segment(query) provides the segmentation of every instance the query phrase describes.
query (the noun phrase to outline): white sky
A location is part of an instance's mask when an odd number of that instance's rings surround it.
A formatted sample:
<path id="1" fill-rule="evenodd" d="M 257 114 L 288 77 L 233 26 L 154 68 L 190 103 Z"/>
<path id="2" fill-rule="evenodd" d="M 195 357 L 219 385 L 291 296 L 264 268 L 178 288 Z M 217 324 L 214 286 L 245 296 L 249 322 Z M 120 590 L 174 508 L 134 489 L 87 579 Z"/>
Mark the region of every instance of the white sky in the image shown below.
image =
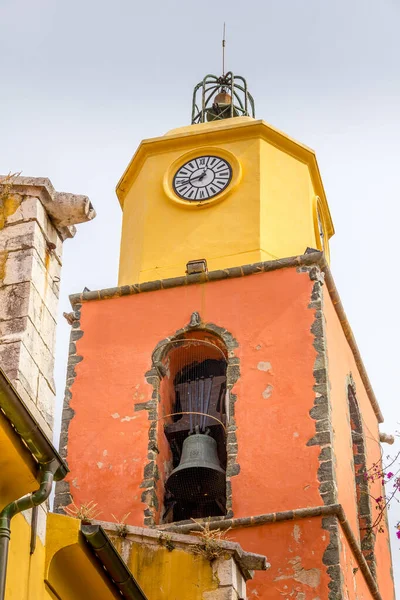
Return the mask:
<path id="1" fill-rule="evenodd" d="M 400 331 L 399 288 L 396 257 L 399 240 L 400 195 L 398 142 L 400 135 L 399 21 L 400 7 L 398 0 L 334 0 L 255 0 L 226 2 L 179 0 L 145 2 L 122 0 L 68 0 L 0 0 L 0 172 L 21 171 L 24 176 L 48 176 L 57 190 L 89 195 L 99 215 L 92 223 L 80 226 L 75 240 L 65 242 L 60 311 L 69 311 L 68 294 L 88 289 L 116 286 L 121 215 L 114 187 L 142 138 L 153 137 L 190 121 L 192 87 L 207 73 L 221 74 L 221 25 L 227 21 L 227 68 L 246 77 L 256 103 L 256 115 L 316 150 L 336 230 L 331 243 L 332 271 L 385 419 L 384 431 L 395 432 L 399 419 L 397 376 Z M 63 395 L 69 328 L 64 319 L 60 318 L 56 374 L 60 403 Z M 392 552 L 400 588 L 399 542 L 393 541 Z M 392 520 L 400 519 L 400 510 L 393 509 Z"/>

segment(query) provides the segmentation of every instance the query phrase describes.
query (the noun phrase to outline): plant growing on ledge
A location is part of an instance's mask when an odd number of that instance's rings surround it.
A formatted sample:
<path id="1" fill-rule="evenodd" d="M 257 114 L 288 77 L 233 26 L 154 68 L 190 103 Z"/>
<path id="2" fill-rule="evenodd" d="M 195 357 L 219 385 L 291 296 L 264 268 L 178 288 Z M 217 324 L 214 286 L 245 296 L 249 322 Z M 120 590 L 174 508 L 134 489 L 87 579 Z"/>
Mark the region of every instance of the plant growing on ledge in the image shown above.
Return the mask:
<path id="1" fill-rule="evenodd" d="M 4 203 L 10 195 L 15 179 L 21 175 L 21 172 L 12 173 L 10 172 L 5 176 L 0 177 L 0 184 L 2 188 L 0 192 L 0 203 Z"/>
<path id="2" fill-rule="evenodd" d="M 199 532 L 192 532 L 200 538 L 200 542 L 194 545 L 192 549 L 193 554 L 199 555 L 205 557 L 210 562 L 225 555 L 225 550 L 221 545 L 221 543 L 228 532 L 230 528 L 223 531 L 219 528 L 211 530 L 209 521 L 202 525 L 193 519 L 191 520 L 202 528 Z"/>
<path id="3" fill-rule="evenodd" d="M 128 531 L 128 527 L 126 523 L 126 521 L 131 513 L 129 512 L 121 517 L 121 518 L 116 517 L 114 514 L 111 514 L 116 524 L 116 534 L 118 537 L 125 538 L 127 535 Z"/>
<path id="4" fill-rule="evenodd" d="M 101 513 L 97 508 L 97 503 L 94 503 L 94 501 L 90 501 L 86 504 L 82 504 L 78 506 L 73 502 L 70 506 L 64 507 L 64 511 L 67 515 L 80 520 L 85 524 L 91 524 L 91 522 L 99 517 Z"/>
<path id="5" fill-rule="evenodd" d="M 159 545 L 163 546 L 170 552 L 174 550 L 175 546 L 172 540 L 171 536 L 168 535 L 161 532 L 158 538 L 158 541 Z"/>

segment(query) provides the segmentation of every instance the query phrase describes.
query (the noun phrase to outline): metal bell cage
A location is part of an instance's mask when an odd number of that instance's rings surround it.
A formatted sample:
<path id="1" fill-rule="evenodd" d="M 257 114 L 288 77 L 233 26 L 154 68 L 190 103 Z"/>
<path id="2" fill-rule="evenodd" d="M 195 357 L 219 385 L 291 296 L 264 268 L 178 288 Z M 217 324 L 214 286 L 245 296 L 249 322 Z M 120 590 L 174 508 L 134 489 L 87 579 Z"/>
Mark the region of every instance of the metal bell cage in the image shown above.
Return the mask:
<path id="1" fill-rule="evenodd" d="M 254 99 L 248 90 L 246 80 L 240 76 L 236 76 L 230 71 L 220 77 L 210 74 L 206 75 L 203 80 L 196 85 L 193 92 L 192 113 L 191 123 L 195 124 L 235 117 L 248 116 L 255 118 L 255 108 Z"/>

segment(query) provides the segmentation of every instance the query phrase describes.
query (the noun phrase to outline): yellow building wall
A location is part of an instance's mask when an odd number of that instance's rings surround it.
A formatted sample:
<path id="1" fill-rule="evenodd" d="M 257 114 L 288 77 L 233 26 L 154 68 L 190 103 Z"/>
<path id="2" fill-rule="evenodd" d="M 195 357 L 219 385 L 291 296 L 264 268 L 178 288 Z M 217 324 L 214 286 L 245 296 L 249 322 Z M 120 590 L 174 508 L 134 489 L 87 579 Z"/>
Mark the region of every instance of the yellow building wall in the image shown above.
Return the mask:
<path id="1" fill-rule="evenodd" d="M 157 546 L 136 542 L 126 541 L 113 537 L 113 542 L 117 549 L 125 556 L 128 548 L 127 564 L 133 574 L 146 595 L 150 600 L 204 600 L 204 593 L 218 589 L 218 581 L 213 575 L 211 564 L 205 557 L 193 554 L 187 551 L 175 547 L 171 552 L 163 545 Z"/>
<path id="2" fill-rule="evenodd" d="M 185 275 L 187 261 L 203 258 L 207 260 L 209 270 L 222 269 L 267 260 L 303 254 L 307 247 L 320 248 L 317 220 L 315 216 L 315 199 L 318 195 L 325 214 L 324 221 L 327 231 L 325 242 L 334 232 L 314 153 L 261 121 L 244 117 L 186 127 L 169 132 L 166 136 L 143 141 L 118 186 L 117 191 L 123 210 L 123 219 L 120 258 L 119 285 L 129 285 L 134 283 Z M 233 165 L 234 177 L 228 189 L 207 203 L 184 202 L 174 194 L 171 183 L 173 175 L 185 161 L 199 155 L 213 153 L 220 155 Z"/>
<path id="3" fill-rule="evenodd" d="M 44 595 L 44 580 L 43 580 L 45 560 L 45 549 L 39 537 L 36 537 L 36 548 L 32 556 L 30 553 L 30 544 L 31 528 L 22 514 L 18 514 L 11 520 L 11 536 L 9 549 L 8 563 L 5 600 L 41 600 Z"/>
<path id="4" fill-rule="evenodd" d="M 187 151 L 178 150 L 155 156 L 151 156 L 147 159 L 125 201 L 124 208 L 120 262 L 120 285 L 169 277 L 185 274 L 186 263 L 190 260 L 206 257 L 209 269 L 217 269 L 235 265 L 260 261 L 259 194 L 259 140 L 242 140 L 235 143 L 226 143 L 222 147 L 236 156 L 241 162 L 243 174 L 237 190 L 218 203 L 202 207 L 178 205 L 169 199 L 163 190 L 163 176 L 172 162 L 185 155 Z M 200 146 L 199 155 L 203 151 Z"/>
<path id="5" fill-rule="evenodd" d="M 119 593 L 110 581 L 93 552 L 89 549 L 88 545 L 80 531 L 82 523 L 77 519 L 64 515 L 50 513 L 48 517 L 46 543 L 46 561 L 43 576 L 50 588 L 46 593 L 51 597 L 52 589 L 56 593 L 56 597 L 65 600 L 113 600 L 120 597 Z"/>
<path id="6" fill-rule="evenodd" d="M 313 219 L 313 200 L 315 193 L 307 165 L 291 155 L 278 149 L 262 139 L 260 146 L 261 175 L 260 188 L 260 232 L 262 255 L 262 260 L 270 260 L 303 254 L 307 247 L 318 248 L 318 244 Z"/>
<path id="7" fill-rule="evenodd" d="M 23 514 L 16 514 L 11 521 L 11 533 L 9 545 L 5 600 L 42 600 L 44 591 L 43 577 L 45 560 L 45 550 L 39 535 L 36 536 L 36 547 L 34 553 L 30 555 L 31 526 Z M 7 419 L 0 413 L 0 511 L 11 502 L 39 488 L 36 476 L 37 466 L 32 457 L 15 433 Z M 42 522 L 45 516 L 43 509 L 39 508 L 40 514 L 39 518 Z M 26 513 L 28 518 L 32 511 Z M 41 521 L 42 530 L 44 525 Z"/>
<path id="8" fill-rule="evenodd" d="M 92 552 L 88 549 L 87 544 L 80 532 L 80 521 L 66 516 L 49 513 L 47 517 L 46 542 L 45 547 L 38 535 L 36 539 L 36 547 L 34 553 L 30 554 L 31 527 L 22 514 L 18 514 L 11 520 L 11 536 L 9 549 L 5 600 L 45 600 L 57 598 L 63 600 L 113 600 L 119 597 L 119 593 L 109 580 Z M 42 531 L 44 523 L 40 524 Z"/>
<path id="9" fill-rule="evenodd" d="M 5 600 L 48 600 L 58 598 L 65 600 L 111 600 L 120 596 L 110 584 L 95 558 L 89 550 L 80 532 L 80 521 L 65 516 L 49 513 L 47 525 L 46 548 L 37 536 L 35 552 L 30 556 L 30 542 L 31 528 L 22 514 L 16 515 L 12 520 L 12 527 L 7 574 L 6 593 Z M 158 546 L 141 542 L 128 542 L 115 536 L 112 541 L 125 558 L 128 554 L 127 564 L 148 598 L 154 600 L 204 600 L 204 592 L 212 592 L 218 588 L 218 581 L 208 560 L 202 556 L 193 554 L 188 550 L 176 548 L 171 552 L 163 545 Z M 128 553 L 126 546 L 122 549 L 122 544 L 129 544 Z"/>

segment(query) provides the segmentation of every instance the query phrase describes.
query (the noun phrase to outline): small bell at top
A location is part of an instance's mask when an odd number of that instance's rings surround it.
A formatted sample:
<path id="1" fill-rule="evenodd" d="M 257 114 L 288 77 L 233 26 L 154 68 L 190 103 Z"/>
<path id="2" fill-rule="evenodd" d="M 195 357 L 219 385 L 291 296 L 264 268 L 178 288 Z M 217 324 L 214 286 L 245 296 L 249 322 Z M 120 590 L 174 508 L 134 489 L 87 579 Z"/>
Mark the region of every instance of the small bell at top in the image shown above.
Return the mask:
<path id="1" fill-rule="evenodd" d="M 232 99 L 230 94 L 225 91 L 222 91 L 216 95 L 214 101 L 215 104 L 222 104 L 229 105 L 232 103 Z"/>
<path id="2" fill-rule="evenodd" d="M 238 112 L 235 107 L 232 103 L 232 98 L 230 94 L 224 90 L 223 90 L 215 96 L 214 101 L 211 107 L 207 111 L 207 120 L 211 121 L 229 118 L 238 116 Z"/>

